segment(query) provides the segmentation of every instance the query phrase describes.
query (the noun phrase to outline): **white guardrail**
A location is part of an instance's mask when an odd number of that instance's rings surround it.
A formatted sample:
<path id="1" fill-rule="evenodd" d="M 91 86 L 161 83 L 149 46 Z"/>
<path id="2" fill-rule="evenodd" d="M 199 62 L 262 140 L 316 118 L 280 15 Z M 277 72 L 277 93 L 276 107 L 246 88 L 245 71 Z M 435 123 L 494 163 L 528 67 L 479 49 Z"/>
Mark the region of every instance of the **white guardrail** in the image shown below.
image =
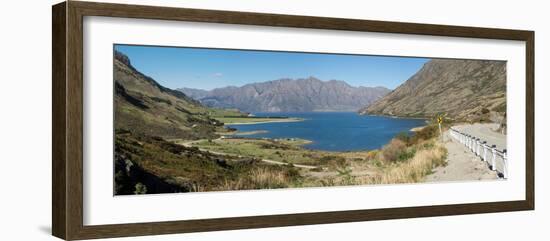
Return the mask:
<path id="1" fill-rule="evenodd" d="M 507 157 L 507 149 L 498 150 L 495 145 L 491 145 L 477 137 L 462 132 L 451 127 L 450 130 L 450 135 L 456 140 L 460 143 L 466 146 L 469 150 L 488 164 L 490 169 L 500 174 L 499 176 L 505 179 L 508 178 Z"/>

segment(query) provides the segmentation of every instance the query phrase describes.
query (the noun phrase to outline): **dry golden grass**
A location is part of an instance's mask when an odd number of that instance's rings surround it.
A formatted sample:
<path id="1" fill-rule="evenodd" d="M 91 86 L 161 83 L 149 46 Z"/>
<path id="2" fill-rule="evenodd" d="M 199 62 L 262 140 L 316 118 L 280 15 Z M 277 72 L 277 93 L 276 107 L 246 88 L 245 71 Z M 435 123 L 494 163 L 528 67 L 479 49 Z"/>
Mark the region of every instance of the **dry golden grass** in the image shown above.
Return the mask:
<path id="1" fill-rule="evenodd" d="M 446 155 L 446 150 L 442 148 L 438 147 L 430 150 L 423 150 L 418 152 L 412 160 L 396 167 L 392 168 L 381 177 L 380 183 L 384 184 L 395 183 L 408 183 L 419 182 L 423 180 L 426 175 L 430 174 L 435 167 L 439 166 L 444 164 Z"/>
<path id="2" fill-rule="evenodd" d="M 375 150 L 367 152 L 366 157 L 367 159 L 371 160 L 375 158 L 376 158 L 376 155 L 377 157 L 379 151 L 378 150 Z"/>
<path id="3" fill-rule="evenodd" d="M 273 172 L 273 171 L 266 168 L 256 168 L 258 169 L 254 169 L 251 173 L 251 181 L 257 186 L 285 186 L 291 181 L 285 173 L 281 172 Z"/>
<path id="4" fill-rule="evenodd" d="M 362 177 L 356 178 L 356 182 L 361 185 L 368 184 L 388 184 L 409 183 L 422 182 L 426 175 L 430 174 L 435 167 L 441 166 L 446 164 L 447 150 L 443 147 L 435 145 L 434 147 L 417 151 L 414 157 L 408 161 L 392 165 L 391 165 L 378 175 Z"/>
<path id="5" fill-rule="evenodd" d="M 226 179 L 222 186 L 215 189 L 221 191 L 232 190 L 259 189 L 264 189 L 281 188 L 293 186 L 294 183 L 296 182 L 294 174 L 285 171 L 279 170 L 280 171 L 264 167 L 259 167 L 252 170 L 249 174 L 245 176 L 241 176 L 234 180 L 230 180 Z"/>
<path id="6" fill-rule="evenodd" d="M 395 137 L 381 149 L 369 151 L 333 153 L 333 155 L 326 155 L 318 159 L 317 163 L 324 168 L 315 171 L 294 169 L 290 172 L 281 167 L 281 169 L 271 166 L 270 168 L 263 166 L 253 168 L 244 175 L 226 179 L 214 190 L 235 190 L 268 189 L 298 187 L 342 186 L 355 185 L 390 184 L 411 183 L 422 182 L 432 171 L 436 167 L 446 164 L 446 149 L 433 138 L 428 139 L 418 138 L 403 140 Z M 237 141 L 240 145 L 246 140 L 226 140 L 230 141 Z M 192 187 L 196 191 L 200 191 L 203 187 Z"/>
<path id="7" fill-rule="evenodd" d="M 372 160 L 354 161 L 347 161 L 345 166 L 337 170 L 334 174 L 330 174 L 322 177 L 310 177 L 309 179 L 298 182 L 290 175 L 286 172 L 271 169 L 263 167 L 256 168 L 251 171 L 249 175 L 240 177 L 235 180 L 226 180 L 222 186 L 215 189 L 218 190 L 268 189 L 291 187 L 308 187 L 331 186 L 360 185 L 383 184 L 394 184 L 422 182 L 426 175 L 430 174 L 435 167 L 445 165 L 447 152 L 445 148 L 431 142 L 425 142 L 417 146 L 418 150 L 413 157 L 405 161 L 385 164 L 379 167 L 373 166 Z M 372 153 L 373 156 L 380 156 Z M 200 190 L 200 186 L 196 189 Z"/>

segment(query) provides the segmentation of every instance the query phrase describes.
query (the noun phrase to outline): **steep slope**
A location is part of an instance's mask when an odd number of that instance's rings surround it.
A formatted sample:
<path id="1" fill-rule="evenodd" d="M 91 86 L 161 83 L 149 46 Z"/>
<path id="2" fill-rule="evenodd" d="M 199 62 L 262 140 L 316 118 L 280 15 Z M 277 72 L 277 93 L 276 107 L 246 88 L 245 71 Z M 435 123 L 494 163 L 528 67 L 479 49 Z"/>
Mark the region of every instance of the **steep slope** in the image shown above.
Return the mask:
<path id="1" fill-rule="evenodd" d="M 185 88 L 177 89 L 206 105 L 211 107 L 228 108 L 236 108 L 242 111 L 251 112 L 281 112 L 304 111 L 356 111 L 363 107 L 372 103 L 386 94 L 391 90 L 381 87 L 354 87 L 347 84 L 346 82 L 333 80 L 329 81 L 322 81 L 313 77 L 303 79 L 283 79 L 265 82 L 249 84 L 239 87 L 230 86 L 209 91 Z"/>
<path id="2" fill-rule="evenodd" d="M 114 60 L 115 114 L 115 136 L 114 169 L 115 195 L 124 195 L 154 193 L 167 193 L 216 190 L 225 184 L 236 182 L 238 178 L 256 170 L 260 168 L 266 168 L 284 174 L 293 170 L 289 167 L 269 166 L 250 158 L 239 158 L 201 151 L 194 147 L 185 147 L 164 139 L 173 138 L 190 140 L 195 139 L 208 139 L 217 137 L 216 132 L 224 130 L 222 123 L 212 118 L 216 116 L 239 115 L 245 114 L 233 111 L 207 108 L 184 94 L 164 87 L 151 78 L 144 75 L 138 71 L 132 66 L 128 57 L 119 52 L 115 52 Z"/>
<path id="3" fill-rule="evenodd" d="M 222 129 L 223 124 L 211 118 L 210 115 L 214 111 L 204 106 L 181 92 L 169 89 L 162 86 L 150 77 L 144 75 L 138 71 L 132 66 L 128 57 L 119 52 L 115 52 L 114 67 L 115 93 L 115 129 L 120 129 L 127 130 L 150 136 L 157 136 L 165 138 L 177 138 L 190 139 L 211 138 L 216 136 L 215 132 Z"/>
<path id="4" fill-rule="evenodd" d="M 447 113 L 450 118 L 462 120 L 479 121 L 493 114 L 502 115 L 506 108 L 506 63 L 502 61 L 464 60 L 436 59 L 428 62 L 414 75 L 401 85 L 390 93 L 369 106 L 359 111 L 363 114 L 376 114 L 398 116 L 428 117 L 440 113 Z"/>

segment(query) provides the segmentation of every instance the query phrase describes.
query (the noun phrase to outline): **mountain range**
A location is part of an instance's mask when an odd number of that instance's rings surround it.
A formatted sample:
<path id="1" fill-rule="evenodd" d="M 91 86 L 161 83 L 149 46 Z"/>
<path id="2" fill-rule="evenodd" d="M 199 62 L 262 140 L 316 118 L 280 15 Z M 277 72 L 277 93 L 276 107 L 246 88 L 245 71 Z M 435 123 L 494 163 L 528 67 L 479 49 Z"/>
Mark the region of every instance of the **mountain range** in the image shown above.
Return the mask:
<path id="1" fill-rule="evenodd" d="M 474 60 L 435 59 L 427 62 L 419 71 L 398 87 L 382 98 L 360 110 L 360 114 L 371 114 L 410 117 L 429 117 L 441 113 L 446 113 L 449 118 L 471 121 L 484 121 L 492 114 L 503 115 L 506 110 L 506 61 Z"/>
<path id="2" fill-rule="evenodd" d="M 332 80 L 323 81 L 313 77 L 298 79 L 284 79 L 248 84 L 240 87 L 230 86 L 207 91 L 198 89 L 184 88 L 174 90 L 164 87 L 151 78 L 141 73 L 132 66 L 127 56 L 119 52 L 115 52 L 114 67 L 115 91 L 115 128 L 136 130 L 151 136 L 196 138 L 215 137 L 215 132 L 222 129 L 223 124 L 216 120 L 216 116 L 245 116 L 245 113 L 229 109 L 238 109 L 245 112 L 285 112 L 308 111 L 358 111 L 362 114 L 367 114 L 409 117 L 429 117 L 439 113 L 445 113 L 451 118 L 460 120 L 479 121 L 491 115 L 503 116 L 506 111 L 506 61 L 435 59 L 429 61 L 415 74 L 393 91 L 383 87 L 353 87 L 343 81 Z"/>
<path id="3" fill-rule="evenodd" d="M 207 106 L 219 108 L 235 108 L 245 112 L 293 112 L 316 111 L 356 111 L 365 106 L 369 105 L 378 99 L 390 92 L 390 90 L 384 87 L 355 87 L 350 85 L 343 81 L 334 80 L 324 81 L 313 77 L 298 79 L 280 79 L 271 81 L 247 84 L 243 86 L 239 87 L 232 86 L 214 89 L 209 91 L 200 89 L 182 88 L 178 90 Z"/>

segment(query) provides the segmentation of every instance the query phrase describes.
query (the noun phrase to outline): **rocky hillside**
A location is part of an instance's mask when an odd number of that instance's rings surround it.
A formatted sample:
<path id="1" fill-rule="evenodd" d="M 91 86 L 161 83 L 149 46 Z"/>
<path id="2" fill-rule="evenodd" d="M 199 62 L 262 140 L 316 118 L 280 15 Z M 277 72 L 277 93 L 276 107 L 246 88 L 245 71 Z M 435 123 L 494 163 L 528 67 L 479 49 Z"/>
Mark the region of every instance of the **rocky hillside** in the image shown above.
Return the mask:
<path id="1" fill-rule="evenodd" d="M 225 190 L 238 184 L 249 189 L 272 188 L 251 180 L 243 181 L 243 177 L 250 177 L 259 170 L 271 172 L 278 176 L 298 175 L 294 167 L 265 164 L 251 158 L 230 156 L 202 151 L 195 147 L 188 147 L 166 140 L 171 138 L 187 140 L 216 138 L 219 131 L 225 131 L 223 124 L 215 117 L 240 117 L 246 114 L 235 111 L 209 108 L 179 92 L 164 87 L 151 78 L 142 74 L 132 66 L 128 57 L 118 51 L 114 53 L 115 107 L 115 140 L 114 167 L 115 195 L 124 195 Z"/>
<path id="2" fill-rule="evenodd" d="M 459 120 L 482 121 L 497 115 L 502 116 L 506 110 L 506 63 L 502 61 L 462 60 L 436 59 L 428 62 L 414 75 L 401 85 L 390 93 L 369 106 L 359 111 L 363 114 L 377 114 L 395 116 L 430 117 L 439 113 L 447 113 L 448 117 Z"/>
<path id="3" fill-rule="evenodd" d="M 161 85 L 151 78 L 137 71 L 131 64 L 127 56 L 119 52 L 115 52 L 114 69 L 115 91 L 115 129 L 126 130 L 150 136 L 157 136 L 165 138 L 174 138 L 193 139 L 210 138 L 216 136 L 215 132 L 223 129 L 223 124 L 212 118 L 216 111 L 220 112 L 224 110 L 213 110 L 204 106 L 197 101 L 187 96 L 181 92 L 166 88 Z"/>
<path id="4" fill-rule="evenodd" d="M 239 87 L 228 87 L 220 88 L 209 91 L 185 88 L 179 90 L 191 97 L 210 107 L 225 108 L 234 108 L 248 112 L 282 112 L 305 111 L 356 111 L 365 106 L 369 105 L 389 92 L 389 89 L 382 87 L 353 87 L 343 81 L 332 80 L 330 81 L 322 81 L 313 77 L 303 79 L 283 79 L 265 82 L 249 84 Z"/>

